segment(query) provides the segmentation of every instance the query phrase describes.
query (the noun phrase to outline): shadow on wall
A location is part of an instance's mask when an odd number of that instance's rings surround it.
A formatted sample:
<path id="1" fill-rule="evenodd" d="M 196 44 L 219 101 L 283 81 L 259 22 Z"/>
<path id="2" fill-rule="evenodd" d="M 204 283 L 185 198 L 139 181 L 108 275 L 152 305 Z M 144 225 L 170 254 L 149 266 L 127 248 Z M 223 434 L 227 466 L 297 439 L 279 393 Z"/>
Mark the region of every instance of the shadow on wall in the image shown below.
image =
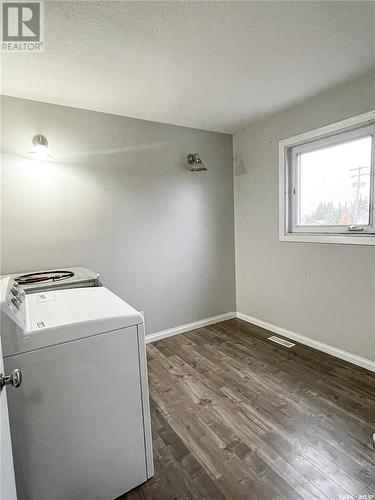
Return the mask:
<path id="1" fill-rule="evenodd" d="M 162 141 L 125 147 L 81 151 L 77 150 L 72 153 L 65 153 L 61 154 L 60 151 L 68 148 L 57 148 L 57 151 L 51 149 L 52 158 L 45 161 L 40 160 L 39 163 L 43 163 L 53 165 L 61 165 L 92 168 L 95 166 L 100 167 L 104 166 L 109 167 L 116 168 L 128 166 L 134 166 L 134 163 L 138 161 L 139 155 L 142 155 L 140 164 L 147 162 L 160 167 L 164 167 L 168 165 L 172 168 L 175 167 L 188 173 L 192 169 L 187 160 L 188 151 L 193 151 L 194 147 L 180 148 L 176 149 L 176 146 L 168 142 Z M 6 153 L 5 151 L 1 154 L 10 155 L 22 160 L 35 162 L 39 160 L 32 159 L 25 153 L 16 152 Z"/>
<path id="2" fill-rule="evenodd" d="M 238 154 L 234 154 L 233 159 L 233 171 L 235 176 L 238 176 L 246 174 L 247 170 L 246 169 L 245 164 L 241 155 L 237 153 Z"/>
<path id="3" fill-rule="evenodd" d="M 142 151 L 159 149 L 163 148 L 167 146 L 167 142 L 154 142 L 156 143 L 151 143 L 120 148 L 114 148 L 102 150 L 95 150 L 79 151 L 72 154 L 68 154 L 60 155 L 60 161 L 63 163 L 67 163 L 74 162 L 80 159 L 90 157 L 101 157 L 111 155 L 117 155 L 125 153 L 138 152 Z"/>
<path id="4" fill-rule="evenodd" d="M 194 150 L 194 147 L 180 148 L 176 149 L 176 144 L 170 142 L 161 141 L 150 143 L 137 145 L 118 148 L 114 148 L 99 150 L 92 150 L 80 151 L 70 154 L 59 155 L 59 163 L 82 165 L 89 161 L 91 166 L 93 160 L 100 160 L 105 157 L 111 157 L 112 166 L 117 165 L 123 167 L 123 155 L 136 155 L 139 153 L 151 155 L 151 160 L 154 159 L 156 164 L 160 164 L 160 159 L 165 164 L 169 164 L 171 168 L 177 167 L 181 170 L 190 171 L 192 166 L 187 163 L 187 156 L 190 151 Z M 144 158 L 141 160 L 144 162 Z"/>
<path id="5" fill-rule="evenodd" d="M 142 165 L 147 158 L 158 166 L 162 160 L 162 164 L 177 168 L 184 171 L 190 171 L 191 166 L 187 163 L 187 156 L 189 150 L 195 149 L 190 147 L 176 149 L 176 145 L 165 141 L 160 141 L 151 143 L 115 148 L 92 150 L 75 151 L 72 153 L 61 153 L 62 150 L 67 150 L 69 146 L 62 147 L 59 143 L 57 148 L 51 149 L 52 158 L 45 161 L 41 160 L 37 162 L 49 165 L 59 165 L 83 167 L 105 166 L 118 167 L 124 168 L 126 158 L 126 166 L 130 165 L 134 166 L 134 162 L 138 155 L 142 155 Z M 9 155 L 27 162 L 37 160 L 29 158 L 24 152 L 15 151 L 7 152 L 2 150 L 2 154 Z"/>

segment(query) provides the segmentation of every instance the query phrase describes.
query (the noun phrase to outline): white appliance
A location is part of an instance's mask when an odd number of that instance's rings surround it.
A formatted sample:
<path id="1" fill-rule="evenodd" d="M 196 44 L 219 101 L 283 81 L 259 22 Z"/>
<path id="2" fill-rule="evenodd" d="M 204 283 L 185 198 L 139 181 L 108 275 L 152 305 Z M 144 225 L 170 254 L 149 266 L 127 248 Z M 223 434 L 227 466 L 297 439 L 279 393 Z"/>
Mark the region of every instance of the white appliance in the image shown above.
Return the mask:
<path id="1" fill-rule="evenodd" d="M 72 267 L 70 268 L 66 268 L 54 270 L 35 271 L 13 274 L 5 276 L 13 279 L 19 284 L 20 284 L 25 293 L 36 293 L 34 292 L 50 289 L 56 289 L 79 288 L 97 286 L 101 286 L 101 283 L 99 274 L 89 269 L 81 267 Z"/>
<path id="2" fill-rule="evenodd" d="M 94 287 L 47 291 L 25 295 L 22 289 L 12 280 L 6 279 L 1 282 L 2 292 L 1 332 L 5 371 L 9 374 L 20 369 L 23 384 L 7 392 L 17 491 L 19 500 L 112 500 L 145 481 L 153 475 L 153 468 L 143 316 L 105 287 Z"/>

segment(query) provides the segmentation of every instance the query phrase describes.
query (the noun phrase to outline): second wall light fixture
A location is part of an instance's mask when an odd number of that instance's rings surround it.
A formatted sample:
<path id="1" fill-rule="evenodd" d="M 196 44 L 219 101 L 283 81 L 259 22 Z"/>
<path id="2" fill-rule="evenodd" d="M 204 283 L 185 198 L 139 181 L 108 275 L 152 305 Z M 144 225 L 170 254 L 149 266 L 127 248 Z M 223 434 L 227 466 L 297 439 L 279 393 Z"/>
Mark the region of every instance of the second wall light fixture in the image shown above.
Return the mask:
<path id="1" fill-rule="evenodd" d="M 28 154 L 29 157 L 34 159 L 46 161 L 47 160 L 53 159 L 53 155 L 49 152 L 48 147 L 48 142 L 45 136 L 41 134 L 36 134 L 33 138 L 32 142 L 33 148 Z"/>
<path id="2" fill-rule="evenodd" d="M 193 153 L 195 154 L 188 154 L 187 156 L 187 160 L 190 165 L 191 166 L 190 171 L 203 171 L 207 170 L 207 168 L 200 157 L 198 153 Z"/>

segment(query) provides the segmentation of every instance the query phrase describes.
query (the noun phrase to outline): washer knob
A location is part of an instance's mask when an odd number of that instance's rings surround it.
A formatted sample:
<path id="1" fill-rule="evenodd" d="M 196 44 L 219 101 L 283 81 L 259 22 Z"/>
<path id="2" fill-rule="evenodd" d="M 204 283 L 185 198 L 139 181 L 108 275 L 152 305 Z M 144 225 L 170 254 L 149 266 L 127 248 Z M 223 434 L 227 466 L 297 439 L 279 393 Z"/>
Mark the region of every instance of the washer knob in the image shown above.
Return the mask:
<path id="1" fill-rule="evenodd" d="M 11 300 L 11 301 L 17 309 L 18 309 L 21 303 L 20 299 L 16 297 L 13 297 Z"/>

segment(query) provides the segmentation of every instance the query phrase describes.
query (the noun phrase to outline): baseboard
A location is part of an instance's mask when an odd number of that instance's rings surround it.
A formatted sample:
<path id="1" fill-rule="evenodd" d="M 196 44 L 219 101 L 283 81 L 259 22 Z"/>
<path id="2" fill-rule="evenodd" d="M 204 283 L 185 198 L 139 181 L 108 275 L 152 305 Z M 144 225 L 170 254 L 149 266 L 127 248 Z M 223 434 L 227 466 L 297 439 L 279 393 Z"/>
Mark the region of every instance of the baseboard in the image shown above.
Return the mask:
<path id="1" fill-rule="evenodd" d="M 238 312 L 236 316 L 237 318 L 288 338 L 313 348 L 331 355 L 349 362 L 371 371 L 375 372 L 375 362 L 368 359 L 348 352 L 343 350 L 310 338 L 295 332 L 286 329 L 251 316 Z"/>
<path id="2" fill-rule="evenodd" d="M 152 342 L 176 335 L 196 329 L 237 317 L 235 312 L 229 312 L 223 314 L 204 319 L 187 324 L 182 325 L 169 329 L 148 335 L 146 335 L 146 343 Z"/>

